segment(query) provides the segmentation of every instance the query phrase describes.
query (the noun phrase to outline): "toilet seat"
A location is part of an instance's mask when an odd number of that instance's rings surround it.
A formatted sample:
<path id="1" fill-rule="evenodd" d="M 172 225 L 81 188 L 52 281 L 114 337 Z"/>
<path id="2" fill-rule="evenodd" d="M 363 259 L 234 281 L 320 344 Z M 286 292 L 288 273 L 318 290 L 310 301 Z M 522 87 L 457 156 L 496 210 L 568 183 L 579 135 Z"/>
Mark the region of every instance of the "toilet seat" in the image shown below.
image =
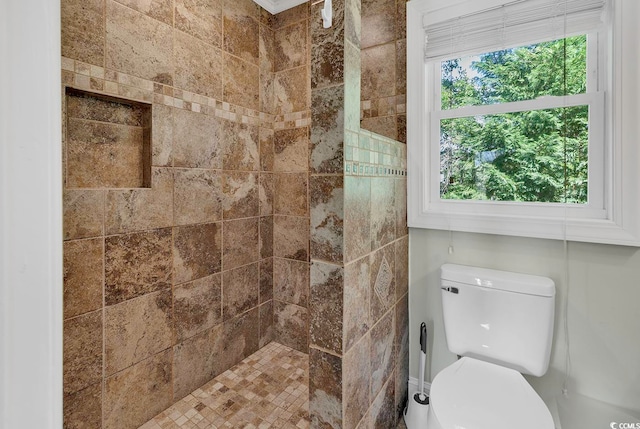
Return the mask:
<path id="1" fill-rule="evenodd" d="M 520 373 L 512 369 L 467 357 L 463 357 L 442 371 L 435 377 L 430 390 L 430 400 L 431 404 L 429 428 L 448 429 L 550 429 L 555 428 L 552 416 L 542 400 Z"/>

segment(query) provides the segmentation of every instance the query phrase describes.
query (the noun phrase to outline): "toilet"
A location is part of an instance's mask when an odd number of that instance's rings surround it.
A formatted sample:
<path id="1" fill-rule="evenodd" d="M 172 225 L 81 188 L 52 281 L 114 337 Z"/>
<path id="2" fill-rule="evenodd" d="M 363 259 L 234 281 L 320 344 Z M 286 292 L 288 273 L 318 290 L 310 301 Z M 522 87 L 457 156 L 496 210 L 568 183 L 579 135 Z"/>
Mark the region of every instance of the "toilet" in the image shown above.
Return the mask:
<path id="1" fill-rule="evenodd" d="M 547 371 L 552 343 L 554 319 L 555 285 L 551 278 L 451 264 L 441 266 L 441 291 L 446 339 L 449 350 L 459 356 L 458 360 L 437 374 L 431 385 L 426 429 L 551 429 L 555 427 L 550 411 L 522 374 L 541 376 Z"/>

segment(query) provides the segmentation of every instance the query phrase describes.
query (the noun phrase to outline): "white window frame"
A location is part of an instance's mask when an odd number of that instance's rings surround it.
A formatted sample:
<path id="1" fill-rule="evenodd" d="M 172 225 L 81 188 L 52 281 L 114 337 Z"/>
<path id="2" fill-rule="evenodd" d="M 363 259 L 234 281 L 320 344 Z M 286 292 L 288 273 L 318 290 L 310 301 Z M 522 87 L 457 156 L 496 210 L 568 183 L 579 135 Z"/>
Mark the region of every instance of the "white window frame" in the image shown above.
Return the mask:
<path id="1" fill-rule="evenodd" d="M 433 74 L 440 71 L 424 61 L 424 21 L 437 22 L 508 3 L 508 0 L 412 0 L 407 5 L 407 86 L 408 202 L 408 221 L 410 227 L 425 228 L 627 245 L 640 246 L 640 151 L 637 144 L 640 128 L 638 70 L 640 57 L 636 47 L 640 40 L 640 32 L 635 28 L 640 9 L 637 0 L 613 0 L 612 28 L 607 31 L 607 61 L 599 61 L 598 74 L 607 78 L 597 84 L 602 87 L 573 99 L 582 99 L 579 104 L 590 104 L 589 201 L 588 205 L 483 201 L 441 200 L 440 193 L 439 119 L 451 114 L 434 108 L 436 101 Z M 546 107 L 555 102 L 560 107 L 569 105 L 566 97 L 551 97 L 544 101 Z M 519 102 L 527 111 L 540 100 Z M 472 106 L 465 108 L 472 114 L 478 109 Z M 510 107 L 495 107 L 497 112 Z M 599 40 L 598 51 L 604 50 Z M 597 140 L 604 144 L 591 144 Z M 431 126 L 437 121 L 438 127 Z M 588 69 L 595 67 L 590 63 Z"/>

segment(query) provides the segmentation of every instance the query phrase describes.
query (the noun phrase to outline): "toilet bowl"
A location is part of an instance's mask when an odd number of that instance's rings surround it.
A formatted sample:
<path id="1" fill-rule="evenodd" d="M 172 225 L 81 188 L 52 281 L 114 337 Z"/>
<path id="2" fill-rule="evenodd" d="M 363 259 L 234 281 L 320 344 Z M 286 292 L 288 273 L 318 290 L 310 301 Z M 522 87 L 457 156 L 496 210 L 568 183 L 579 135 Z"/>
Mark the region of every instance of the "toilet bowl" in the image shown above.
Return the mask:
<path id="1" fill-rule="evenodd" d="M 431 403 L 429 408 L 427 429 L 554 429 L 554 423 L 550 412 L 540 397 L 520 373 L 512 369 L 468 357 L 462 357 L 458 361 L 441 371 L 435 378 L 431 386 L 430 395 Z"/>

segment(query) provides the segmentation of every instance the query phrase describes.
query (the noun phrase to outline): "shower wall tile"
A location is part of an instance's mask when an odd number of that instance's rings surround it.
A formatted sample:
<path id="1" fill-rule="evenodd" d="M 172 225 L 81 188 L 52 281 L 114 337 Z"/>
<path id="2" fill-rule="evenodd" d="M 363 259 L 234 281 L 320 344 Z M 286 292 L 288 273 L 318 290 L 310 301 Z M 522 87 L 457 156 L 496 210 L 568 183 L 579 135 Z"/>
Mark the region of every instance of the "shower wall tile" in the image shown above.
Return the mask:
<path id="1" fill-rule="evenodd" d="M 105 375 L 111 375 L 147 358 L 171 346 L 173 342 L 173 326 L 171 289 L 152 293 L 111 306 L 105 308 Z"/>
<path id="2" fill-rule="evenodd" d="M 396 57 L 396 43 L 392 42 L 362 50 L 362 88 L 361 99 L 368 100 L 395 95 L 396 79 L 396 67 L 395 63 Z"/>
<path id="3" fill-rule="evenodd" d="M 223 215 L 224 219 L 232 219 L 250 217 L 259 215 L 260 202 L 259 197 L 258 174 L 250 172 L 227 171 L 224 174 L 223 190 L 224 194 L 224 208 Z"/>
<path id="4" fill-rule="evenodd" d="M 345 41 L 347 41 L 359 49 L 361 46 L 362 8 L 362 4 L 361 0 L 345 0 Z"/>
<path id="5" fill-rule="evenodd" d="M 342 336 L 343 328 L 343 314 L 344 270 L 342 266 L 314 261 L 311 265 L 310 280 L 310 301 L 309 305 L 310 323 L 310 344 L 337 354 L 341 354 L 343 350 Z"/>
<path id="6" fill-rule="evenodd" d="M 259 128 L 256 126 L 228 121 L 223 121 L 224 147 L 224 151 L 222 167 L 226 170 L 240 170 L 259 171 Z"/>
<path id="7" fill-rule="evenodd" d="M 311 258 L 336 263 L 343 263 L 343 239 L 344 197 L 343 176 L 312 176 L 310 180 L 310 188 L 311 236 L 310 246 Z"/>
<path id="8" fill-rule="evenodd" d="M 242 0 L 238 1 L 224 0 L 223 12 L 224 38 L 223 44 L 224 50 L 246 61 L 258 64 L 259 58 L 259 26 L 258 19 L 259 10 L 257 4 L 250 4 L 249 0 Z"/>
<path id="9" fill-rule="evenodd" d="M 342 405 L 343 409 L 344 421 L 343 429 L 355 429 L 365 415 L 370 405 L 370 391 L 369 384 L 371 368 L 370 363 L 370 338 L 368 334 L 352 348 L 343 358 L 343 395 L 344 401 Z"/>
<path id="10" fill-rule="evenodd" d="M 399 355 L 397 359 L 395 379 L 396 383 L 395 388 L 395 410 L 396 416 L 402 416 L 408 397 L 408 385 L 407 381 L 409 378 L 409 353 Z M 400 420 L 402 417 L 398 417 Z"/>
<path id="11" fill-rule="evenodd" d="M 210 275 L 219 272 L 221 268 L 222 246 L 222 235 L 220 223 L 207 223 L 198 225 L 175 227 L 173 233 L 173 257 L 174 279 L 175 285 Z"/>
<path id="12" fill-rule="evenodd" d="M 99 65 L 104 65 L 105 16 L 103 0 L 64 0 L 60 2 L 61 12 L 61 50 L 62 56 L 79 60 L 88 63 Z"/>
<path id="13" fill-rule="evenodd" d="M 286 26 L 299 21 L 309 18 L 309 3 L 303 3 L 299 5 L 288 9 L 280 13 L 271 16 L 270 22 L 273 29 L 279 29 Z"/>
<path id="14" fill-rule="evenodd" d="M 260 24 L 259 33 L 259 64 L 261 72 L 275 72 L 275 56 L 274 52 L 275 34 L 273 30 L 268 25 Z M 267 113 L 271 113 L 271 111 L 266 111 Z"/>
<path id="15" fill-rule="evenodd" d="M 168 168 L 152 168 L 151 188 L 147 188 L 123 190 L 108 190 L 106 195 L 105 222 L 106 234 L 117 234 L 171 226 L 173 222 L 174 190 L 174 179 L 172 170 Z"/>
<path id="16" fill-rule="evenodd" d="M 397 9 L 396 18 L 397 25 L 396 26 L 396 39 L 402 39 L 406 38 L 406 10 L 407 0 L 396 0 L 396 5 Z"/>
<path id="17" fill-rule="evenodd" d="M 396 216 L 395 203 L 395 186 L 394 179 L 386 177 L 375 177 L 371 179 L 371 235 L 372 249 L 376 249 L 389 243 L 395 239 Z"/>
<path id="18" fill-rule="evenodd" d="M 406 144 L 407 140 L 407 134 L 406 136 L 407 131 L 406 126 L 406 114 L 400 114 L 396 116 L 397 132 L 397 140 L 402 143 Z"/>
<path id="19" fill-rule="evenodd" d="M 347 352 L 368 332 L 371 326 L 369 322 L 369 308 L 370 270 L 369 257 L 367 256 L 345 266 L 344 291 L 344 308 L 349 310 L 344 312 L 344 345 L 343 349 Z"/>
<path id="20" fill-rule="evenodd" d="M 63 346 L 64 350 L 63 371 L 64 393 L 73 393 L 101 381 L 103 361 L 102 356 L 102 334 L 103 330 L 102 317 L 102 309 L 70 319 L 65 320 L 63 332 Z"/>
<path id="21" fill-rule="evenodd" d="M 103 292 L 104 254 L 103 238 L 92 239 L 67 241 L 63 243 L 64 303 L 64 315 L 65 319 L 102 308 Z"/>
<path id="22" fill-rule="evenodd" d="M 223 318 L 226 321 L 253 308 L 258 306 L 259 300 L 259 265 L 257 262 L 252 264 L 244 266 L 223 272 Z"/>
<path id="23" fill-rule="evenodd" d="M 223 269 L 227 270 L 251 263 L 259 260 L 259 218 L 255 217 L 230 221 L 225 221 L 223 227 Z"/>
<path id="24" fill-rule="evenodd" d="M 269 173 L 261 173 L 259 176 L 259 185 L 260 215 L 262 216 L 273 215 L 274 195 L 274 181 L 273 174 Z"/>
<path id="25" fill-rule="evenodd" d="M 279 301 L 274 301 L 274 316 L 275 340 L 280 343 L 304 353 L 308 353 L 309 347 L 309 340 L 308 311 L 306 308 L 293 304 L 284 303 Z"/>
<path id="26" fill-rule="evenodd" d="M 259 346 L 259 308 L 254 308 L 249 311 L 233 318 L 227 321 L 223 324 L 223 352 L 218 356 L 223 368 L 229 368 L 235 364 L 258 350 Z"/>
<path id="27" fill-rule="evenodd" d="M 213 169 L 222 169 L 222 155 L 223 151 L 222 140 L 223 133 L 221 120 L 212 116 L 180 109 L 173 109 L 173 158 L 175 167 L 187 167 Z"/>
<path id="28" fill-rule="evenodd" d="M 275 73 L 261 69 L 260 68 L 259 86 L 260 111 L 271 114 L 275 113 L 275 95 L 274 91 Z"/>
<path id="29" fill-rule="evenodd" d="M 172 85 L 174 72 L 172 54 L 173 44 L 172 27 L 119 4 L 111 0 L 106 1 L 106 43 L 105 64 L 107 68 L 119 71 L 160 83 Z"/>
<path id="30" fill-rule="evenodd" d="M 214 377 L 224 371 L 219 357 L 223 349 L 223 340 L 222 325 L 218 325 L 175 345 L 173 351 L 174 356 L 173 363 L 173 400 L 176 401 L 184 397 Z"/>
<path id="31" fill-rule="evenodd" d="M 307 34 L 308 32 L 306 19 L 282 28 L 275 31 L 274 48 L 274 58 L 275 72 L 297 67 L 307 63 Z"/>
<path id="32" fill-rule="evenodd" d="M 344 211 L 345 215 L 344 226 L 344 235 L 349 238 L 345 242 L 345 261 L 350 262 L 367 254 L 372 250 L 371 243 L 371 218 L 372 214 L 371 197 L 371 178 L 367 177 L 363 177 L 345 176 L 345 188 Z"/>
<path id="33" fill-rule="evenodd" d="M 303 261 L 308 261 L 309 257 L 309 219 L 302 217 L 276 215 L 274 218 L 274 256 Z"/>
<path id="34" fill-rule="evenodd" d="M 175 28 L 185 32 L 217 48 L 221 48 L 222 44 L 222 4 L 223 0 L 175 0 Z"/>
<path id="35" fill-rule="evenodd" d="M 69 429 L 100 428 L 102 423 L 102 381 L 79 391 L 71 393 L 65 393 L 63 401 L 63 428 Z"/>
<path id="36" fill-rule="evenodd" d="M 105 305 L 113 305 L 138 296 L 170 287 L 172 283 L 172 271 L 171 228 L 165 228 L 150 231 L 123 235 L 110 236 L 105 239 Z"/>
<path id="37" fill-rule="evenodd" d="M 371 29 L 375 28 L 375 31 L 363 31 L 362 34 L 361 46 L 363 49 L 387 43 L 396 39 L 396 21 L 395 17 L 396 11 L 396 0 L 362 0 L 362 29 Z"/>
<path id="38" fill-rule="evenodd" d="M 104 232 L 104 204 L 106 191 L 100 190 L 76 190 L 66 189 L 63 193 L 63 202 L 64 218 L 63 236 L 65 240 L 101 236 Z"/>
<path id="39" fill-rule="evenodd" d="M 344 114 L 344 85 L 336 86 L 312 91 L 311 116 L 311 122 L 310 171 L 315 174 L 328 173 L 341 174 L 343 170 Z"/>
<path id="40" fill-rule="evenodd" d="M 311 428 L 317 428 L 338 429 L 343 427 L 342 405 L 343 375 L 343 363 L 342 358 L 311 348 L 309 352 L 309 408 L 311 420 Z"/>
<path id="41" fill-rule="evenodd" d="M 308 171 L 309 157 L 309 127 L 299 128 L 276 130 L 273 137 L 274 163 L 273 170 L 280 172 L 304 172 Z"/>
<path id="42" fill-rule="evenodd" d="M 278 115 L 294 112 L 298 112 L 306 110 L 309 104 L 308 71 L 307 65 L 306 66 L 290 69 L 276 73 L 274 79 L 274 98 L 275 106 L 274 113 Z"/>
<path id="43" fill-rule="evenodd" d="M 395 236 L 400 237 L 408 234 L 407 217 L 407 182 L 406 177 L 395 179 L 395 190 L 394 194 L 396 211 L 396 217 Z"/>
<path id="44" fill-rule="evenodd" d="M 274 273 L 273 264 L 274 258 L 272 257 L 260 260 L 260 303 L 262 304 L 273 299 L 273 281 Z"/>
<path id="45" fill-rule="evenodd" d="M 383 315 L 395 304 L 395 253 L 394 245 L 392 244 L 377 250 L 370 255 L 370 287 L 369 291 L 370 301 L 370 322 L 372 325 L 378 322 Z"/>
<path id="46" fill-rule="evenodd" d="M 152 116 L 153 132 L 151 145 L 152 157 L 152 166 L 172 166 L 173 126 L 173 110 L 171 107 L 159 104 L 154 104 L 152 110 Z"/>
<path id="47" fill-rule="evenodd" d="M 143 127 L 146 119 L 145 112 L 138 106 L 105 100 L 87 95 L 73 93 L 67 95 L 65 99 L 67 117 L 89 120 L 136 127 Z"/>
<path id="48" fill-rule="evenodd" d="M 395 412 L 395 381 L 392 377 L 386 384 L 373 402 L 370 409 L 370 427 L 377 429 L 393 428 L 396 427 L 397 421 L 397 416 Z"/>
<path id="49" fill-rule="evenodd" d="M 260 160 L 260 171 L 274 171 L 274 130 L 266 128 L 260 127 L 259 132 Z"/>
<path id="50" fill-rule="evenodd" d="M 172 390 L 172 350 L 166 350 L 134 365 L 106 379 L 104 390 L 103 425 L 104 429 L 136 428 L 170 405 L 173 399 Z"/>
<path id="51" fill-rule="evenodd" d="M 260 218 L 259 222 L 259 227 L 260 235 L 259 240 L 260 258 L 271 258 L 273 255 L 273 216 L 264 216 Z"/>
<path id="52" fill-rule="evenodd" d="M 197 38 L 176 30 L 174 34 L 175 87 L 189 91 L 218 99 L 222 98 L 222 84 L 223 60 L 221 51 L 213 46 L 203 42 Z"/>
<path id="53" fill-rule="evenodd" d="M 173 212 L 175 217 L 174 221 L 176 225 L 183 225 L 218 221 L 222 219 L 223 200 L 222 183 L 222 177 L 219 171 L 212 170 L 190 169 L 176 169 L 174 171 L 174 178 L 173 195 L 174 201 Z"/>
<path id="54" fill-rule="evenodd" d="M 170 25 L 173 24 L 172 0 L 115 0 L 115 1 L 138 11 L 150 17 Z"/>
<path id="55" fill-rule="evenodd" d="M 279 258 L 273 258 L 273 298 L 282 302 L 294 304 L 304 307 L 308 307 L 309 289 L 309 263 L 305 262 Z"/>
<path id="56" fill-rule="evenodd" d="M 408 298 L 408 294 L 405 294 L 397 303 L 395 307 L 395 353 L 397 358 L 399 359 L 409 352 L 409 321 Z"/>
<path id="57" fill-rule="evenodd" d="M 361 121 L 361 127 L 368 130 L 386 137 L 393 139 L 397 139 L 397 119 L 395 115 L 389 116 L 378 116 L 367 118 L 363 118 Z"/>
<path id="58" fill-rule="evenodd" d="M 212 275 L 174 287 L 173 298 L 173 307 L 176 341 L 182 341 L 195 335 L 196 334 L 210 329 L 222 322 L 222 278 L 220 273 Z"/>
<path id="59" fill-rule="evenodd" d="M 333 2 L 333 19 L 332 26 L 327 29 L 323 28 L 322 19 L 312 19 L 310 24 L 311 42 L 311 88 L 315 90 L 338 84 L 343 83 L 344 79 L 344 9 L 345 5 L 344 0 L 338 0 Z M 323 5 L 320 3 L 311 7 L 312 16 L 319 16 Z"/>
<path id="60" fill-rule="evenodd" d="M 395 241 L 395 265 L 396 269 L 395 273 L 396 291 L 396 300 L 404 296 L 408 291 L 409 276 L 408 272 L 409 248 L 409 239 L 407 234 Z"/>
<path id="61" fill-rule="evenodd" d="M 396 40 L 396 60 L 395 64 L 396 66 L 396 94 L 406 94 L 406 39 Z"/>
<path id="62" fill-rule="evenodd" d="M 268 344 L 274 340 L 275 336 L 273 321 L 273 302 L 274 301 L 270 300 L 260 306 L 259 309 L 260 333 L 259 346 L 261 348 Z"/>
<path id="63" fill-rule="evenodd" d="M 274 209 L 276 214 L 298 216 L 308 216 L 308 179 L 306 171 L 305 173 L 275 173 L 275 200 Z"/>
<path id="64" fill-rule="evenodd" d="M 259 67 L 254 63 L 247 62 L 225 52 L 224 57 L 224 80 L 223 97 L 227 102 L 252 109 L 257 110 L 260 108 L 259 97 L 260 91 L 259 87 L 260 79 Z"/>
<path id="65" fill-rule="evenodd" d="M 394 349 L 395 341 L 395 328 L 394 317 L 395 315 L 393 311 L 389 311 L 371 330 L 370 361 L 370 366 L 371 370 L 370 379 L 371 397 L 375 397 L 392 374 L 394 369 L 395 363 Z"/>

